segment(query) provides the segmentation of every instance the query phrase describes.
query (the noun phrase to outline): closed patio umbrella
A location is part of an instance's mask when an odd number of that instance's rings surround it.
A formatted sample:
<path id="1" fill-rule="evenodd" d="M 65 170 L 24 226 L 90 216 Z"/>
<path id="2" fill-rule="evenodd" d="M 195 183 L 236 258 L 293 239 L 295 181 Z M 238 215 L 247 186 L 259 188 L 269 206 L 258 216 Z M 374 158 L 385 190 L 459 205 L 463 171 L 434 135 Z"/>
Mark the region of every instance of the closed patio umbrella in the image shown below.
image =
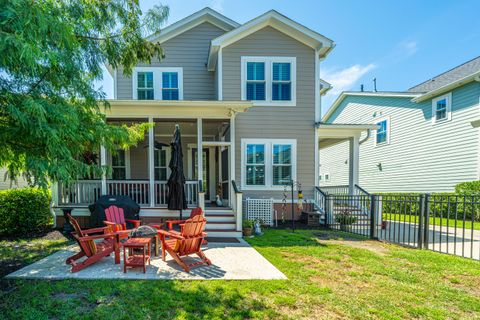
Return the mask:
<path id="1" fill-rule="evenodd" d="M 187 203 L 185 195 L 185 179 L 183 167 L 183 156 L 181 138 L 180 129 L 178 125 L 176 125 L 174 135 L 170 145 L 171 145 L 171 159 L 169 165 L 170 170 L 171 168 L 171 173 L 167 183 L 169 192 L 168 193 L 168 210 L 180 210 L 180 219 L 182 219 L 182 210 L 187 208 Z"/>

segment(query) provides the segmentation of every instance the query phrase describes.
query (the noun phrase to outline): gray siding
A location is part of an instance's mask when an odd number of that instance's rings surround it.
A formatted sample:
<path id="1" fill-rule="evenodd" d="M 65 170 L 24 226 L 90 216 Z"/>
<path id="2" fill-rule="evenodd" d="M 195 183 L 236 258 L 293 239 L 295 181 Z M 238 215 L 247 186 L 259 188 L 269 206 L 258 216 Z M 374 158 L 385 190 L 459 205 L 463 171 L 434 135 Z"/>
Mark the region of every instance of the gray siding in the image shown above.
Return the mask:
<path id="1" fill-rule="evenodd" d="M 297 70 L 296 75 L 297 79 L 296 92 L 297 105 L 292 107 L 278 106 L 264 106 L 252 107 L 248 112 L 237 115 L 236 122 L 235 146 L 236 166 L 236 180 L 240 185 L 241 177 L 241 138 L 292 139 L 297 139 L 297 179 L 303 184 L 306 197 L 310 197 L 312 187 L 314 183 L 314 152 L 315 86 L 315 76 L 314 65 L 315 55 L 314 50 L 292 38 L 270 27 L 266 27 L 223 49 L 223 100 L 241 100 L 241 56 L 278 56 L 297 57 Z M 273 197 L 280 200 L 283 192 L 273 191 L 256 191 L 242 190 L 246 197 Z"/>
<path id="2" fill-rule="evenodd" d="M 6 178 L 6 169 L 4 168 L 0 168 L 0 190 L 19 188 L 20 188 L 28 186 L 27 182 L 22 178 L 18 178 L 17 181 L 13 181 L 8 179 L 4 179 Z"/>
<path id="3" fill-rule="evenodd" d="M 411 102 L 409 98 L 392 98 L 347 96 L 328 122 L 339 123 L 373 123 L 380 117 L 390 116 L 391 124 L 391 145 L 374 146 L 374 136 L 360 146 L 360 184 L 371 192 L 433 192 L 452 191 L 457 183 L 479 179 L 479 128 L 473 128 L 470 122 L 479 117 L 480 83 L 474 82 L 452 91 L 452 121 L 431 125 L 431 99 L 418 104 Z M 331 172 L 332 178 L 330 183 L 322 183 L 322 185 L 332 185 L 343 184 L 348 174 L 348 164 L 344 163 L 348 156 L 348 142 L 325 149 L 320 152 L 321 172 Z M 382 170 L 377 166 L 381 163 Z"/>
<path id="4" fill-rule="evenodd" d="M 215 87 L 215 74 L 208 71 L 206 66 L 209 50 L 211 40 L 223 34 L 223 30 L 207 22 L 205 22 L 169 40 L 162 44 L 163 49 L 166 57 L 160 62 L 155 60 L 149 65 L 144 63 L 137 65 L 143 67 L 147 66 L 158 67 L 183 67 L 183 78 L 184 100 L 215 100 L 216 96 Z M 132 79 L 124 74 L 120 68 L 117 73 L 117 99 L 123 99 L 127 100 L 132 99 Z"/>

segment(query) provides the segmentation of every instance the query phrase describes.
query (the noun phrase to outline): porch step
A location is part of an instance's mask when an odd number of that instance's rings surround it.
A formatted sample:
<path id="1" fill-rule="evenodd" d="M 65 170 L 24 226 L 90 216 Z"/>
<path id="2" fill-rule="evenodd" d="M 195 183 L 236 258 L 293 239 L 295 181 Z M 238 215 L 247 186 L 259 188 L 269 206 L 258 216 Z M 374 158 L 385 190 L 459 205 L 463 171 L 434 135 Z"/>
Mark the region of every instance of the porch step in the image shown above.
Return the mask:
<path id="1" fill-rule="evenodd" d="M 243 233 L 235 230 L 208 230 L 207 228 L 206 232 L 210 238 L 241 238 Z"/>
<path id="2" fill-rule="evenodd" d="M 207 208 L 205 211 L 205 215 L 206 217 L 213 216 L 229 215 L 229 214 L 233 215 L 234 214 L 232 209 L 230 208 L 226 208 L 216 209 L 212 210 L 211 208 Z"/>
<path id="3" fill-rule="evenodd" d="M 207 217 L 206 231 L 207 230 L 234 230 L 236 229 L 236 225 L 235 222 L 223 222 L 225 221 L 215 222 L 209 221 Z"/>
<path id="4" fill-rule="evenodd" d="M 208 223 L 215 222 L 236 223 L 235 222 L 235 218 L 234 214 L 227 214 L 223 215 L 207 215 L 206 218 Z"/>

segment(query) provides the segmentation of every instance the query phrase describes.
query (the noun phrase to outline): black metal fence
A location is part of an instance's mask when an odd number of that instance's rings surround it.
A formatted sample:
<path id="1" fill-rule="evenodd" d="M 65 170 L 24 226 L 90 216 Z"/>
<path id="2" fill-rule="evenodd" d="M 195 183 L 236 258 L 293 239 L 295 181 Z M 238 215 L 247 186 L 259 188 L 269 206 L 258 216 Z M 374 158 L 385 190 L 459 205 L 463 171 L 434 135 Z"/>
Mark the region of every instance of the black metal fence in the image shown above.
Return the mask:
<path id="1" fill-rule="evenodd" d="M 480 260 L 480 195 L 463 195 L 453 194 L 449 195 L 413 194 L 378 195 L 337 195 L 327 194 L 322 198 L 325 214 L 325 223 L 329 228 L 366 236 L 380 240 L 423 249 L 428 249 L 444 253 Z"/>

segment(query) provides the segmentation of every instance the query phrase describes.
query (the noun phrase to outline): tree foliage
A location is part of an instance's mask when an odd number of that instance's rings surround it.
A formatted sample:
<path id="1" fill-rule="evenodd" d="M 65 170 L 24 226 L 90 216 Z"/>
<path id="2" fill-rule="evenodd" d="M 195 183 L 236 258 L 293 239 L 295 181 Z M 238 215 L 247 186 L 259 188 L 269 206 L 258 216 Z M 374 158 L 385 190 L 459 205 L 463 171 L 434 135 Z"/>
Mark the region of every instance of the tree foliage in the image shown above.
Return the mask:
<path id="1" fill-rule="evenodd" d="M 94 82 L 102 78 L 102 65 L 106 64 L 114 68 L 121 66 L 128 75 L 139 61 L 148 62 L 155 57 L 160 59 L 164 56 L 160 44 L 144 39 L 147 32 L 157 32 L 168 15 L 168 7 L 158 5 L 143 15 L 137 0 L 0 0 L 0 105 L 0 167 L 7 167 L 11 179 L 23 174 L 31 184 L 47 186 L 50 181 L 72 181 L 78 177 L 99 173 L 105 169 L 91 163 L 85 163 L 83 154 L 93 150 L 98 150 L 101 144 L 112 150 L 133 145 L 143 138 L 148 125 L 142 124 L 123 126 L 108 124 L 103 112 L 109 106 L 102 89 L 94 89 Z"/>

